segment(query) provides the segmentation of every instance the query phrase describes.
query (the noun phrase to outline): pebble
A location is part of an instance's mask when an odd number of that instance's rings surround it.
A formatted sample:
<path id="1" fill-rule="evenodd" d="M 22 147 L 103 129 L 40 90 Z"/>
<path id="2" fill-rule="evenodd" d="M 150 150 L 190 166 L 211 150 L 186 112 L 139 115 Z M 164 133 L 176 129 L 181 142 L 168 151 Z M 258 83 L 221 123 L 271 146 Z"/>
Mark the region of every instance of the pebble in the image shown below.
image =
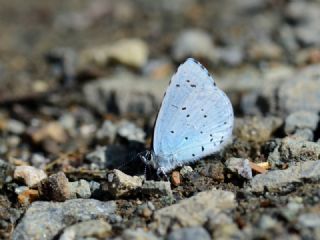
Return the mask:
<path id="1" fill-rule="evenodd" d="M 177 38 L 173 44 L 172 51 L 173 58 L 177 61 L 184 61 L 186 58 L 191 57 L 203 59 L 213 60 L 214 55 L 215 53 L 215 49 L 210 35 L 206 32 L 200 29 L 189 29 L 183 31 Z"/>
<path id="2" fill-rule="evenodd" d="M 95 150 L 91 152 L 88 153 L 85 157 L 89 162 L 95 165 L 100 169 L 104 169 L 106 167 L 107 161 L 108 160 L 107 157 L 106 152 L 108 147 L 106 146 L 97 146 Z"/>
<path id="3" fill-rule="evenodd" d="M 171 174 L 171 183 L 175 186 L 179 186 L 181 183 L 181 176 L 179 172 L 180 171 L 173 171 Z"/>
<path id="4" fill-rule="evenodd" d="M 94 109 L 103 115 L 107 112 L 114 113 L 122 115 L 127 113 L 131 113 L 149 115 L 155 114 L 155 110 L 160 104 L 162 100 L 164 91 L 168 84 L 169 78 L 158 80 L 151 80 L 148 78 L 138 77 L 132 74 L 126 73 L 120 73 L 108 78 L 95 80 L 84 85 L 83 89 L 85 101 Z"/>
<path id="5" fill-rule="evenodd" d="M 113 143 L 115 139 L 117 132 L 117 126 L 113 122 L 109 120 L 105 120 L 100 128 L 97 130 L 96 137 L 99 142 Z"/>
<path id="6" fill-rule="evenodd" d="M 57 173 L 52 175 L 45 179 L 44 179 L 39 183 L 38 188 L 41 197 L 47 200 L 56 201 L 62 202 L 70 198 L 70 193 L 69 182 L 67 178 L 63 172 L 59 172 Z"/>
<path id="7" fill-rule="evenodd" d="M 157 195 L 162 196 L 172 196 L 172 192 L 170 184 L 170 182 L 164 181 L 155 181 L 152 180 L 148 181 L 144 181 L 141 187 L 141 192 L 144 194 L 153 196 Z"/>
<path id="8" fill-rule="evenodd" d="M 190 198 L 182 200 L 179 202 L 170 206 L 160 209 L 155 212 L 155 219 L 158 223 L 154 226 L 158 231 L 165 233 L 167 229 L 175 223 L 182 227 L 190 227 L 199 226 L 205 223 L 208 219 L 209 214 L 216 214 L 221 212 L 230 210 L 236 207 L 235 197 L 234 193 L 227 191 L 214 189 L 209 191 L 201 192 L 194 196 Z"/>
<path id="9" fill-rule="evenodd" d="M 200 227 L 193 227 L 189 228 L 183 228 L 176 230 L 172 232 L 168 235 L 167 240 L 192 240 L 197 239 L 206 240 L 210 240 L 211 238 L 209 234 L 204 228 Z"/>
<path id="10" fill-rule="evenodd" d="M 143 129 L 142 129 L 138 127 L 134 124 L 128 121 L 124 120 L 118 124 L 118 128 L 117 131 L 118 135 L 130 141 L 136 141 L 144 143 L 146 135 Z"/>
<path id="11" fill-rule="evenodd" d="M 91 194 L 90 185 L 86 180 L 81 179 L 81 180 L 73 182 L 69 182 L 70 199 L 71 198 L 90 198 Z"/>
<path id="12" fill-rule="evenodd" d="M 38 128 L 34 128 L 32 127 L 28 129 L 28 132 L 32 139 L 35 143 L 39 143 L 49 138 L 58 143 L 64 143 L 66 142 L 68 137 L 63 127 L 57 122 L 52 121 L 43 125 L 42 127 Z"/>
<path id="13" fill-rule="evenodd" d="M 18 166 L 15 168 L 14 175 L 14 179 L 17 180 L 21 180 L 29 187 L 31 187 L 37 184 L 41 181 L 47 177 L 47 175 L 43 170 L 35 168 L 36 167 L 30 166 Z"/>
<path id="14" fill-rule="evenodd" d="M 200 171 L 203 176 L 209 177 L 215 180 L 215 181 L 222 182 L 224 181 L 224 167 L 222 163 L 220 162 L 216 163 L 211 163 L 206 165 L 202 167 Z"/>
<path id="15" fill-rule="evenodd" d="M 65 228 L 59 239 L 60 240 L 70 240 L 94 238 L 94 239 L 98 238 L 102 238 L 104 239 L 109 237 L 111 233 L 112 227 L 108 222 L 102 219 L 96 219 L 94 220 L 84 221 L 70 226 Z"/>
<path id="16" fill-rule="evenodd" d="M 298 219 L 299 224 L 303 225 L 304 227 L 315 228 L 319 228 L 320 226 L 320 214 L 318 213 L 305 213 L 301 215 L 300 215 Z"/>
<path id="17" fill-rule="evenodd" d="M 316 129 L 319 121 L 319 117 L 317 113 L 301 110 L 303 111 L 299 111 L 291 113 L 285 120 L 285 132 L 288 134 L 292 134 L 301 129 L 309 129 L 313 131 Z"/>
<path id="18" fill-rule="evenodd" d="M 246 179 L 252 179 L 252 170 L 248 159 L 238 158 L 230 158 L 225 162 L 226 166 L 231 172 L 239 174 L 241 176 Z"/>
<path id="19" fill-rule="evenodd" d="M 27 189 L 18 195 L 18 201 L 21 205 L 26 206 L 30 205 L 33 202 L 39 199 L 39 194 L 38 190 L 31 189 Z"/>
<path id="20" fill-rule="evenodd" d="M 127 229 L 122 233 L 121 238 L 117 238 L 114 240 L 159 240 L 159 238 L 155 236 L 152 232 L 145 232 L 143 229 L 139 228 L 137 229 Z"/>
<path id="21" fill-rule="evenodd" d="M 142 68 L 146 63 L 148 59 L 149 55 L 149 49 L 147 44 L 143 40 L 139 39 L 122 39 L 112 44 L 108 44 L 100 46 L 85 50 L 80 54 L 80 61 L 82 66 L 86 66 L 92 63 L 102 67 L 106 65 L 112 61 L 115 61 L 121 64 L 131 67 L 138 68 Z"/>
<path id="22" fill-rule="evenodd" d="M 191 166 L 186 166 L 188 165 L 184 166 L 183 166 L 180 171 L 180 173 L 183 178 L 187 178 L 189 174 L 190 174 L 194 171 L 193 170 Z"/>
<path id="23" fill-rule="evenodd" d="M 119 170 L 116 169 L 111 171 L 107 174 L 107 182 L 103 184 L 102 185 L 102 191 L 107 192 L 113 197 L 116 198 L 127 196 L 128 196 L 134 193 L 139 188 L 142 186 L 142 178 L 135 176 L 131 176 L 124 173 Z"/>
<path id="24" fill-rule="evenodd" d="M 247 141 L 260 143 L 258 142 L 264 142 L 270 139 L 272 135 L 283 123 L 282 119 L 277 117 L 269 116 L 271 117 L 260 118 L 262 117 L 254 117 L 248 118 L 250 117 L 242 118 L 237 118 L 235 122 L 234 134 L 240 138 Z"/>
<path id="25" fill-rule="evenodd" d="M 304 180 L 311 181 L 316 181 L 320 179 L 320 160 L 315 161 L 307 161 L 299 163 L 295 166 L 292 166 L 287 169 L 283 170 L 278 170 L 268 171 L 267 173 L 254 176 L 251 182 L 251 186 L 249 189 L 254 192 L 264 192 L 267 188 L 267 190 L 272 192 L 283 191 L 287 189 L 291 189 L 294 184 L 302 184 Z"/>
<path id="26" fill-rule="evenodd" d="M 16 134 L 22 134 L 26 131 L 26 127 L 25 124 L 17 120 L 13 119 L 9 119 L 6 123 L 6 129 L 10 132 Z"/>
<path id="27" fill-rule="evenodd" d="M 305 68 L 296 73 L 296 76 L 288 80 L 281 84 L 278 91 L 279 107 L 279 111 L 285 114 L 289 114 L 299 111 L 320 112 L 320 95 L 318 90 L 320 83 L 319 73 L 320 65 L 315 64 Z"/>
<path id="28" fill-rule="evenodd" d="M 268 161 L 271 165 L 275 165 L 284 163 L 288 163 L 304 161 L 309 160 L 318 160 L 320 155 L 320 145 L 314 142 L 297 139 L 290 137 L 286 137 L 281 140 L 274 149 L 268 156 Z"/>
<path id="29" fill-rule="evenodd" d="M 267 60 L 279 60 L 283 56 L 283 52 L 281 47 L 275 43 L 270 41 L 266 41 L 264 42 L 258 42 L 250 45 L 248 51 L 248 56 L 252 61 Z"/>
<path id="30" fill-rule="evenodd" d="M 92 199 L 73 199 L 61 203 L 59 202 L 53 202 L 37 201 L 32 203 L 14 230 L 12 238 L 13 240 L 28 239 L 36 239 L 49 240 L 53 239 L 66 227 L 70 225 L 75 224 L 78 222 L 92 220 L 99 218 L 106 219 L 110 219 L 114 218 L 116 209 L 116 203 L 112 201 L 104 202 Z"/>

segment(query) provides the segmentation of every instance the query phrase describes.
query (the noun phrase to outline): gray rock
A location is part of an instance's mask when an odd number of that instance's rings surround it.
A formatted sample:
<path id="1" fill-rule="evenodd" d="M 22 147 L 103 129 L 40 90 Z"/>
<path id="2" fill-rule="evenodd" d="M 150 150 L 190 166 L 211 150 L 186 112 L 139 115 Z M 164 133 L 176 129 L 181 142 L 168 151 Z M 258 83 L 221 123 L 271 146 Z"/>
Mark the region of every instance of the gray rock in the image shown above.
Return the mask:
<path id="1" fill-rule="evenodd" d="M 259 174 L 253 177 L 251 184 L 250 190 L 254 192 L 262 192 L 266 189 L 275 192 L 291 188 L 295 184 L 302 184 L 304 180 L 311 181 L 315 181 L 319 180 L 320 176 L 320 160 L 315 161 L 308 161 L 300 163 L 296 166 L 292 166 L 285 170 L 276 170 L 270 171 L 264 174 Z"/>
<path id="2" fill-rule="evenodd" d="M 226 64 L 230 66 L 236 66 L 242 63 L 243 60 L 245 56 L 244 57 L 244 53 L 242 49 L 238 47 L 232 46 L 233 47 L 221 48 L 217 49 L 218 61 L 224 64 Z"/>
<path id="3" fill-rule="evenodd" d="M 299 139 L 306 141 L 313 141 L 314 137 L 313 131 L 309 129 L 298 129 L 298 131 L 297 129 L 293 135 L 290 135 L 294 138 Z"/>
<path id="4" fill-rule="evenodd" d="M 177 61 L 182 61 L 189 57 L 194 56 L 192 57 L 213 60 L 214 54 L 214 46 L 210 35 L 206 32 L 200 29 L 190 29 L 182 32 L 175 41 L 173 45 L 172 52 L 173 58 Z"/>
<path id="5" fill-rule="evenodd" d="M 5 161 L 1 159 L 0 160 L 0 188 L 1 190 L 4 184 L 9 182 L 12 181 L 13 177 L 14 167 L 12 165 Z"/>
<path id="6" fill-rule="evenodd" d="M 184 178 L 189 177 L 187 176 L 193 172 L 193 171 L 192 167 L 188 166 L 183 166 L 180 171 L 181 176 Z"/>
<path id="7" fill-rule="evenodd" d="M 138 228 L 139 229 L 131 230 L 133 229 L 128 229 L 123 232 L 120 239 L 123 240 L 157 240 L 160 238 L 157 238 L 154 234 L 150 232 L 146 232 L 142 229 Z"/>
<path id="8" fill-rule="evenodd" d="M 289 163 L 293 162 L 311 160 L 318 160 L 320 157 L 320 144 L 312 142 L 299 139 L 295 139 L 291 137 L 287 137 L 282 139 L 280 143 L 276 146 L 272 153 L 270 153 L 268 157 L 268 161 L 273 165 L 278 164 L 280 164 L 284 162 L 290 162 Z"/>
<path id="9" fill-rule="evenodd" d="M 35 168 L 36 167 L 30 166 L 18 166 L 15 168 L 14 175 L 14 179 L 17 180 L 22 180 L 24 184 L 25 184 L 30 187 L 34 186 L 47 177 L 47 175 L 43 170 Z"/>
<path id="10" fill-rule="evenodd" d="M 116 210 L 116 203 L 112 201 L 104 202 L 92 199 L 73 199 L 62 203 L 44 202 L 39 201 L 35 202 L 29 207 L 24 216 L 14 230 L 12 239 L 16 240 L 31 239 L 35 239 L 50 240 L 57 236 L 62 229 L 77 222 L 86 221 L 98 218 L 109 219 L 113 218 Z"/>
<path id="11" fill-rule="evenodd" d="M 252 170 L 248 159 L 238 158 L 230 158 L 225 162 L 226 166 L 231 172 L 236 173 L 243 177 L 244 178 L 248 179 L 252 179 Z"/>
<path id="12" fill-rule="evenodd" d="M 83 92 L 87 103 L 102 114 L 109 112 L 114 112 L 122 114 L 127 113 L 131 113 L 151 115 L 155 113 L 155 109 L 159 106 L 162 100 L 163 94 L 168 83 L 169 79 L 163 81 L 146 79 L 139 77 L 139 78 L 131 74 L 126 74 L 122 73 L 111 78 L 98 80 L 84 85 Z"/>
<path id="13" fill-rule="evenodd" d="M 151 181 L 144 181 L 141 187 L 141 192 L 144 194 L 151 195 L 168 196 L 172 196 L 172 192 L 170 182 L 162 181 L 155 181 L 149 180 Z"/>
<path id="14" fill-rule="evenodd" d="M 306 129 L 315 130 L 319 121 L 319 117 L 317 113 L 313 112 L 303 111 L 296 111 L 298 112 L 291 113 L 285 120 L 285 131 L 287 134 L 291 134 L 295 132 L 299 129 Z"/>
<path id="15" fill-rule="evenodd" d="M 301 215 L 300 215 L 298 219 L 298 221 L 302 226 L 312 228 L 319 228 L 320 226 L 320 214 L 318 213 L 305 213 Z"/>
<path id="16" fill-rule="evenodd" d="M 91 194 L 90 185 L 86 180 L 81 179 L 81 180 L 73 182 L 69 182 L 70 199 L 71 198 L 90 198 Z"/>
<path id="17" fill-rule="evenodd" d="M 115 170 L 110 171 L 107 176 L 108 181 L 106 183 L 102 184 L 102 191 L 107 192 L 116 198 L 127 196 L 133 193 L 139 188 L 142 186 L 142 178 L 135 176 L 131 176 L 124 173 L 119 170 L 115 169 Z"/>
<path id="18" fill-rule="evenodd" d="M 112 228 L 110 224 L 104 220 L 102 219 L 99 219 L 95 220 L 91 220 L 78 223 L 75 224 L 69 227 L 65 228 L 59 239 L 60 240 L 74 240 L 82 238 L 86 239 L 91 237 L 98 238 L 106 238 L 111 234 L 111 230 Z"/>
<path id="19" fill-rule="evenodd" d="M 32 154 L 30 161 L 33 167 L 41 169 L 44 169 L 47 163 L 48 164 L 50 161 L 50 159 L 45 157 L 41 154 L 35 153 L 36 154 Z"/>
<path id="20" fill-rule="evenodd" d="M 120 136 L 131 141 L 136 141 L 141 142 L 143 143 L 145 139 L 146 134 L 145 133 L 142 129 L 138 127 L 134 124 L 130 122 L 124 120 L 119 123 L 118 126 L 117 132 L 119 136 Z"/>
<path id="21" fill-rule="evenodd" d="M 6 123 L 6 129 L 10 132 L 16 134 L 22 134 L 26 131 L 26 127 L 24 123 L 21 122 L 14 119 L 9 119 Z"/>
<path id="22" fill-rule="evenodd" d="M 282 124 L 283 122 L 281 118 L 275 117 L 269 116 L 271 117 L 260 118 L 262 117 L 242 118 L 237 118 L 235 122 L 235 124 L 234 133 L 240 138 L 247 141 L 258 142 L 263 142 L 269 140 L 271 137 L 273 132 L 277 130 Z"/>
<path id="23" fill-rule="evenodd" d="M 117 127 L 116 126 L 113 122 L 109 120 L 105 120 L 100 128 L 97 130 L 96 137 L 98 141 L 107 142 L 113 143 L 115 139 L 117 131 Z"/>
<path id="24" fill-rule="evenodd" d="M 48 200 L 57 201 L 64 201 L 70 198 L 70 193 L 69 182 L 67 178 L 63 172 L 59 172 L 57 173 L 52 175 L 47 178 L 44 179 L 39 183 L 38 188 L 41 197 Z"/>
<path id="25" fill-rule="evenodd" d="M 87 160 L 96 166 L 97 166 L 98 169 L 103 169 L 106 167 L 107 161 L 107 153 L 106 155 L 107 147 L 105 146 L 97 146 L 95 150 L 94 151 L 87 154 L 86 157 Z"/>
<path id="26" fill-rule="evenodd" d="M 161 233 L 165 233 L 168 228 L 174 224 L 176 224 L 181 227 L 187 227 L 200 226 L 206 222 L 210 214 L 215 214 L 232 209 L 236 206 L 235 200 L 235 196 L 232 192 L 214 189 L 210 191 L 202 192 L 188 199 L 184 199 L 178 203 L 172 205 L 158 210 L 155 213 L 155 218 L 156 222 L 152 227 L 156 229 Z"/>
<path id="27" fill-rule="evenodd" d="M 204 228 L 200 227 L 192 227 L 190 228 L 184 228 L 176 230 L 168 235 L 167 240 L 190 240 L 199 239 L 206 240 L 210 240 L 211 238 L 209 234 Z"/>
<path id="28" fill-rule="evenodd" d="M 93 194 L 91 194 L 93 198 L 95 198 L 102 194 L 101 188 L 101 184 L 95 181 L 91 180 L 89 183 L 90 187 L 90 192 Z"/>
<path id="29" fill-rule="evenodd" d="M 319 73 L 320 65 L 312 65 L 298 72 L 295 77 L 286 81 L 282 83 L 278 90 L 279 104 L 279 109 L 283 114 L 288 114 L 299 111 L 320 112 L 320 92 L 318 91 L 320 83 L 320 77 Z"/>

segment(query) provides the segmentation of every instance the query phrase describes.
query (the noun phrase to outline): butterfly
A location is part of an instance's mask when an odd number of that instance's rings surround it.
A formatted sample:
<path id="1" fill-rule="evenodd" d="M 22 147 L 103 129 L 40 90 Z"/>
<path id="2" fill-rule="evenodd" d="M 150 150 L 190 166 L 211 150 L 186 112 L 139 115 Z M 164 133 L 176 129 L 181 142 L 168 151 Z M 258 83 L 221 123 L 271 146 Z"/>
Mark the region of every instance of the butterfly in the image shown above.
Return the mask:
<path id="1" fill-rule="evenodd" d="M 152 149 L 140 156 L 145 164 L 153 167 L 159 173 L 165 173 L 175 168 L 198 160 L 221 150 L 232 135 L 234 120 L 233 108 L 229 99 L 223 91 L 219 89 L 211 76 L 204 66 L 192 58 L 188 58 L 184 63 L 180 65 L 177 71 L 173 76 L 165 93 L 155 124 L 152 143 Z"/>

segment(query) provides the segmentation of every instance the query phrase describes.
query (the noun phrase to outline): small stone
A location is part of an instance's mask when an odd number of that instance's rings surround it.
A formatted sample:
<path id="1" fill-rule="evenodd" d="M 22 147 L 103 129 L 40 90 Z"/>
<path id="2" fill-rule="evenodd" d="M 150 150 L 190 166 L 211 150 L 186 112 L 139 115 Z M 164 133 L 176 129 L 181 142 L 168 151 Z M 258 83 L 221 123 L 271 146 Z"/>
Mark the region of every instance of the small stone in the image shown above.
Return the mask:
<path id="1" fill-rule="evenodd" d="M 228 191 L 218 190 L 214 189 L 209 191 L 199 193 L 191 198 L 185 199 L 177 203 L 167 207 L 160 209 L 155 212 L 155 219 L 158 223 L 154 228 L 163 229 L 160 231 L 164 231 L 175 223 L 182 227 L 187 227 L 198 226 L 203 224 L 207 221 L 210 214 L 216 214 L 220 212 L 225 211 L 232 209 L 236 206 L 235 197 L 234 193 Z"/>
<path id="2" fill-rule="evenodd" d="M 142 204 L 144 205 L 140 205 L 137 210 L 139 215 L 147 219 L 148 219 L 152 216 L 154 209 L 153 210 L 149 208 L 151 207 L 148 206 L 148 204 Z"/>
<path id="3" fill-rule="evenodd" d="M 133 141 L 144 142 L 145 138 L 145 133 L 142 129 L 138 127 L 134 124 L 130 122 L 126 121 L 121 121 L 119 124 L 117 131 L 118 135 L 130 141 Z"/>
<path id="4" fill-rule="evenodd" d="M 39 183 L 39 182 L 47 177 L 47 175 L 43 170 L 30 166 L 17 166 L 14 172 L 14 179 L 19 180 L 23 180 L 24 183 L 29 187 L 31 187 Z"/>
<path id="5" fill-rule="evenodd" d="M 39 185 L 38 189 L 42 198 L 49 200 L 56 201 L 60 201 L 62 202 L 70 198 L 70 195 L 69 182 L 67 178 L 63 172 L 59 172 L 57 173 L 52 175 L 47 178 L 42 180 Z"/>
<path id="6" fill-rule="evenodd" d="M 144 181 L 142 186 L 141 187 L 141 191 L 143 194 L 150 195 L 155 196 L 153 195 L 166 196 L 172 196 L 172 192 L 170 184 L 170 182 L 162 181 L 155 181 L 149 180 L 151 181 Z"/>
<path id="7" fill-rule="evenodd" d="M 38 190 L 31 189 L 27 189 L 18 195 L 18 200 L 21 205 L 26 206 L 30 205 L 33 202 L 39 199 L 39 194 Z"/>
<path id="8" fill-rule="evenodd" d="M 134 230 L 130 229 L 127 229 L 123 232 L 121 236 L 121 240 L 134 240 L 132 239 L 139 240 L 160 240 L 154 234 L 150 232 L 146 232 L 142 229 L 139 228 Z"/>
<path id="9" fill-rule="evenodd" d="M 101 127 L 102 128 L 99 128 L 96 134 L 96 137 L 98 141 L 107 142 L 113 143 L 115 139 L 117 132 L 117 127 L 112 121 L 108 120 L 107 120 L 105 121 L 104 121 Z"/>
<path id="10" fill-rule="evenodd" d="M 6 129 L 10 132 L 16 134 L 23 134 L 26 130 L 26 128 L 25 124 L 21 122 L 14 119 L 9 119 L 6 124 Z"/>
<path id="11" fill-rule="evenodd" d="M 309 129 L 297 129 L 293 135 L 290 136 L 296 139 L 300 139 L 306 141 L 313 141 L 314 137 L 313 131 Z"/>
<path id="12" fill-rule="evenodd" d="M 303 180 L 312 181 L 318 181 L 320 178 L 320 160 L 315 161 L 308 161 L 299 163 L 295 166 L 292 166 L 285 170 L 278 170 L 268 171 L 267 173 L 254 176 L 251 182 L 251 186 L 250 190 L 254 192 L 262 192 L 266 190 L 270 191 L 275 192 L 291 188 L 294 184 L 302 184 Z"/>
<path id="13" fill-rule="evenodd" d="M 99 169 L 103 169 L 106 167 L 107 159 L 106 150 L 107 152 L 107 147 L 105 146 L 97 146 L 95 150 L 91 152 L 86 155 L 86 159 L 90 162 L 96 165 Z"/>
<path id="14" fill-rule="evenodd" d="M 187 178 L 189 174 L 191 174 L 193 171 L 192 167 L 188 166 L 183 166 L 180 171 L 180 173 L 183 178 Z"/>
<path id="15" fill-rule="evenodd" d="M 211 238 L 209 234 L 204 228 L 200 227 L 193 227 L 189 228 L 183 228 L 176 230 L 172 232 L 168 235 L 167 240 L 190 240 L 199 239 L 206 240 L 210 240 Z"/>
<path id="16" fill-rule="evenodd" d="M 102 193 L 101 188 L 101 184 L 98 182 L 92 180 L 89 182 L 90 188 L 90 192 L 93 194 L 91 194 L 93 198 L 98 198 L 98 195 L 99 197 Z"/>
<path id="17" fill-rule="evenodd" d="M 287 134 L 291 134 L 296 132 L 297 130 L 302 129 L 309 129 L 313 131 L 317 128 L 317 125 L 319 121 L 319 117 L 317 113 L 305 111 L 299 111 L 292 113 L 286 118 L 285 123 L 285 131 Z"/>
<path id="18" fill-rule="evenodd" d="M 234 133 L 240 138 L 247 141 L 258 142 L 263 142 L 269 140 L 271 137 L 273 132 L 277 130 L 282 124 L 283 123 L 282 119 L 275 117 L 268 117 L 264 118 L 254 117 L 252 118 L 237 118 L 235 122 L 235 126 Z"/>
<path id="19" fill-rule="evenodd" d="M 104 202 L 93 199 L 74 199 L 63 202 L 53 202 L 37 201 L 32 203 L 14 230 L 12 238 L 13 240 L 26 239 L 36 239 L 49 240 L 53 239 L 66 227 L 73 224 L 78 224 L 78 222 L 93 220 L 99 218 L 112 220 L 114 218 L 116 209 L 116 203 L 112 201 Z"/>
<path id="20" fill-rule="evenodd" d="M 110 171 L 107 176 L 107 182 L 102 185 L 102 191 L 108 192 L 110 194 L 114 197 L 117 198 L 125 196 L 127 196 L 133 193 L 139 188 L 142 186 L 142 179 L 136 176 L 131 176 L 124 173 L 119 170 L 115 169 L 115 170 Z"/>
<path id="21" fill-rule="evenodd" d="M 109 237 L 111 233 L 112 227 L 109 223 L 102 219 L 98 219 L 96 220 L 92 220 L 80 222 L 66 228 L 64 230 L 62 234 L 59 239 L 60 240 L 73 240 L 85 238 L 105 238 Z"/>
<path id="22" fill-rule="evenodd" d="M 107 65 L 110 61 L 115 61 L 124 65 L 137 68 L 142 68 L 146 63 L 148 59 L 149 51 L 148 47 L 146 43 L 140 39 L 124 39 L 120 40 L 113 44 L 109 44 L 96 47 L 83 51 L 80 56 L 80 61 L 82 66 L 85 66 L 91 63 L 93 63 L 99 66 L 103 66 Z"/>
<path id="23" fill-rule="evenodd" d="M 48 138 L 59 143 L 64 143 L 66 142 L 68 137 L 65 131 L 61 125 L 57 122 L 49 122 L 39 128 L 32 128 L 28 129 L 28 132 L 34 142 L 37 143 L 41 142 L 47 139 Z"/>
<path id="24" fill-rule="evenodd" d="M 279 107 L 279 111 L 285 114 L 289 114 L 299 111 L 320 112 L 320 95 L 318 90 L 320 83 L 319 73 L 320 65 L 316 64 L 305 68 L 301 70 L 292 78 L 287 80 L 281 84 L 278 91 Z"/>
<path id="25" fill-rule="evenodd" d="M 176 61 L 182 61 L 191 56 L 197 58 L 207 59 L 212 60 L 214 55 L 214 46 L 210 35 L 202 30 L 198 29 L 190 29 L 184 31 L 180 34 L 176 40 L 173 45 L 172 53 L 173 57 Z"/>
<path id="26" fill-rule="evenodd" d="M 229 158 L 226 162 L 226 166 L 231 172 L 236 173 L 238 174 L 244 178 L 248 179 L 252 179 L 252 170 L 248 159 L 238 158 Z"/>
<path id="27" fill-rule="evenodd" d="M 181 176 L 179 172 L 177 171 L 173 171 L 171 174 L 171 183 L 175 186 L 179 186 L 181 183 Z"/>
<path id="28" fill-rule="evenodd" d="M 90 185 L 86 180 L 81 179 L 81 180 L 73 182 L 69 182 L 70 199 L 71 198 L 90 198 L 91 194 Z"/>
<path id="29" fill-rule="evenodd" d="M 318 160 L 320 157 L 320 145 L 314 142 L 307 141 L 299 139 L 295 139 L 291 137 L 285 137 L 281 141 L 268 156 L 268 162 L 275 165 L 283 163 L 288 163 L 304 161 L 311 160 Z"/>
<path id="30" fill-rule="evenodd" d="M 318 213 L 305 213 L 301 215 L 300 215 L 298 219 L 299 222 L 302 226 L 312 228 L 319 228 L 320 226 L 320 214 Z"/>
<path id="31" fill-rule="evenodd" d="M 255 61 L 264 60 L 279 60 L 283 56 L 283 52 L 281 47 L 278 45 L 270 41 L 265 41 L 267 42 L 262 42 L 251 44 L 248 50 L 248 56 L 251 60 Z"/>

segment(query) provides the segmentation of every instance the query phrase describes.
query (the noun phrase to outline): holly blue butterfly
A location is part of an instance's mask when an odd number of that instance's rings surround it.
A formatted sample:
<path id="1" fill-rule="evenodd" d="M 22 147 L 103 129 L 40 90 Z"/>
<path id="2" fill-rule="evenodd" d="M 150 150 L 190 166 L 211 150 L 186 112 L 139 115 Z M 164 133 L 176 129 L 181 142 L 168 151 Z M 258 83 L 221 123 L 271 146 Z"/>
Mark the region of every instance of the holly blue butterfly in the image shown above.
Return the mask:
<path id="1" fill-rule="evenodd" d="M 141 156 L 144 162 L 161 172 L 165 173 L 177 167 L 194 161 L 217 152 L 222 149 L 226 142 L 231 137 L 233 128 L 234 118 L 233 109 L 229 99 L 223 91 L 218 88 L 207 70 L 200 63 L 190 57 L 181 65 L 173 76 L 166 91 L 155 123 L 152 146 L 152 150 Z"/>

